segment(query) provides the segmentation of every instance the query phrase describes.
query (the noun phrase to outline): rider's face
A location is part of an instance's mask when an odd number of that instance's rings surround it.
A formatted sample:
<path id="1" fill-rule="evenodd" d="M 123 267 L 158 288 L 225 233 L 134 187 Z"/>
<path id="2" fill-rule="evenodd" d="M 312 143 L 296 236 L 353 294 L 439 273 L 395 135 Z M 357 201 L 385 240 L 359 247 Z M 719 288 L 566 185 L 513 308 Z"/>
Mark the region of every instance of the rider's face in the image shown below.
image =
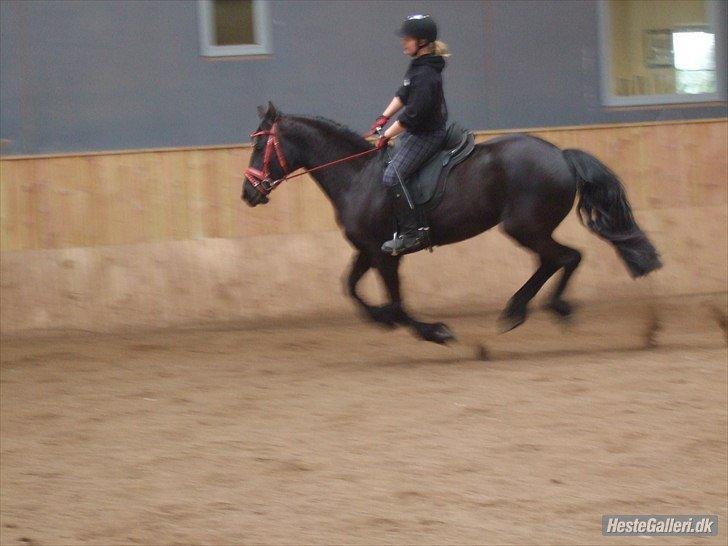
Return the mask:
<path id="1" fill-rule="evenodd" d="M 405 36 L 401 38 L 401 41 L 403 49 L 403 53 L 409 56 L 414 56 L 417 52 L 417 47 L 418 49 L 417 40 L 414 38 Z"/>

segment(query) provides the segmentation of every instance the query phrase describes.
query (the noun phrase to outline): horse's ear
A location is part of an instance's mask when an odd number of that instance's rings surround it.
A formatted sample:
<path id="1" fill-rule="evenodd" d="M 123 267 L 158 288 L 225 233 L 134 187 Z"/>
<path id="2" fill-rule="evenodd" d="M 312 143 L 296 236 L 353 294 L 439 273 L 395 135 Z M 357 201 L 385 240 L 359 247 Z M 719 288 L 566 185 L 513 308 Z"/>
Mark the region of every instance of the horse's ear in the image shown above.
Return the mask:
<path id="1" fill-rule="evenodd" d="M 277 120 L 280 116 L 280 113 L 274 104 L 270 101 L 268 103 L 268 110 L 266 114 L 269 119 L 273 121 Z"/>
<path id="2" fill-rule="evenodd" d="M 261 105 L 257 107 L 257 111 L 260 118 L 260 119 L 264 119 L 266 114 L 266 112 L 265 108 Z"/>

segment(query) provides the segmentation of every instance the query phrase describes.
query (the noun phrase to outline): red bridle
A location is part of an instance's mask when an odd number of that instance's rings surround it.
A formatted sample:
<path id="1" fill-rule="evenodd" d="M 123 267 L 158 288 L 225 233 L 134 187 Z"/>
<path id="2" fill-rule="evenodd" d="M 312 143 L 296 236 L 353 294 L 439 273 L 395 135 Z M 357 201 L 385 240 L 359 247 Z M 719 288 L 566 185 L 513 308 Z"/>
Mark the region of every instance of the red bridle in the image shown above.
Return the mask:
<path id="1" fill-rule="evenodd" d="M 285 159 L 281 145 L 277 135 L 277 123 L 276 121 L 268 131 L 264 130 L 258 131 L 251 134 L 251 138 L 262 136 L 269 136 L 264 152 L 263 165 L 263 171 L 250 167 L 245 170 L 244 175 L 255 189 L 264 195 L 268 195 L 276 186 L 286 179 L 288 172 L 288 165 Z M 274 151 L 283 175 L 281 179 L 271 180 L 270 161 Z"/>
<path id="2" fill-rule="evenodd" d="M 264 152 L 263 165 L 263 171 L 249 167 L 244 172 L 244 176 L 257 191 L 266 196 L 277 186 L 285 180 L 323 169 L 337 164 L 345 162 L 376 152 L 378 148 L 373 148 L 305 170 L 293 176 L 289 176 L 288 164 L 284 156 L 277 132 L 277 123 L 276 121 L 268 131 L 258 131 L 251 134 L 251 138 L 262 136 L 269 136 Z M 280 167 L 284 177 L 275 180 L 271 180 L 270 161 L 274 151 Z"/>

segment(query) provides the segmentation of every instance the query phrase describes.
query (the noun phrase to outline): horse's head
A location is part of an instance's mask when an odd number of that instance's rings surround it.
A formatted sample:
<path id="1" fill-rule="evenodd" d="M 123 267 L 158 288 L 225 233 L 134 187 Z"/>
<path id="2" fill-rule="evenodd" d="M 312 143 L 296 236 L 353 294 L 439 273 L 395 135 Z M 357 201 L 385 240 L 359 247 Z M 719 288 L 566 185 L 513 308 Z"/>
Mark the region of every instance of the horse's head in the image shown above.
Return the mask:
<path id="1" fill-rule="evenodd" d="M 281 179 L 289 172 L 287 163 L 281 145 L 277 129 L 282 115 L 270 101 L 266 110 L 263 106 L 258 106 L 258 113 L 261 121 L 256 130 L 251 134 L 253 145 L 253 150 L 248 168 L 245 172 L 241 198 L 250 206 L 269 203 L 268 195 L 275 186 L 275 181 Z"/>

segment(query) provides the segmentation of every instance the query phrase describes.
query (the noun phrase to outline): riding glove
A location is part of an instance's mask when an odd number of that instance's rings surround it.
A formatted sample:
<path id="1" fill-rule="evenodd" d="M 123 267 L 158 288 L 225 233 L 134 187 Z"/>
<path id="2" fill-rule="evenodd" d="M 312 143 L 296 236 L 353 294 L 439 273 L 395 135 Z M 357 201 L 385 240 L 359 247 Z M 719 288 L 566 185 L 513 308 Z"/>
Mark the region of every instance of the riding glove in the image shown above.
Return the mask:
<path id="1" fill-rule="evenodd" d="M 387 147 L 390 137 L 382 136 L 376 141 L 376 149 L 378 150 L 382 150 L 382 149 Z"/>
<path id="2" fill-rule="evenodd" d="M 378 129 L 383 129 L 389 121 L 389 116 L 381 115 L 373 124 L 370 130 L 370 134 L 376 134 Z"/>

